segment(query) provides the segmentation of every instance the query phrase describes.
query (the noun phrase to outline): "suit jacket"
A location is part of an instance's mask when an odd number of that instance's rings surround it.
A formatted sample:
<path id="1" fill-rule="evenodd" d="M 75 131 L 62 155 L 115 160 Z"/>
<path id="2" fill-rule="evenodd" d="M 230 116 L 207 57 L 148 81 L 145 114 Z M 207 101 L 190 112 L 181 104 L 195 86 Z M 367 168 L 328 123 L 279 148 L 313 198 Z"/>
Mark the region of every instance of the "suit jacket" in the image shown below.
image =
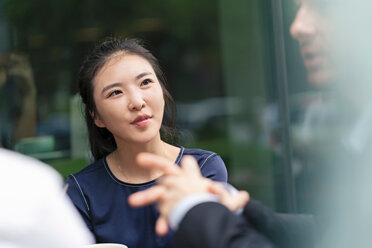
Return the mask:
<path id="1" fill-rule="evenodd" d="M 255 248 L 264 248 L 281 247 L 285 248 L 296 247 L 312 247 L 314 238 L 314 221 L 312 216 L 291 214 L 279 214 L 275 213 L 257 201 L 251 199 L 248 204 L 244 207 L 243 214 L 239 215 L 233 213 L 221 204 L 214 202 L 208 202 L 202 203 L 192 208 L 185 216 L 181 222 L 175 236 L 173 246 L 179 248 L 192 248 L 196 247 L 211 248 L 240 248 L 244 247 Z"/>

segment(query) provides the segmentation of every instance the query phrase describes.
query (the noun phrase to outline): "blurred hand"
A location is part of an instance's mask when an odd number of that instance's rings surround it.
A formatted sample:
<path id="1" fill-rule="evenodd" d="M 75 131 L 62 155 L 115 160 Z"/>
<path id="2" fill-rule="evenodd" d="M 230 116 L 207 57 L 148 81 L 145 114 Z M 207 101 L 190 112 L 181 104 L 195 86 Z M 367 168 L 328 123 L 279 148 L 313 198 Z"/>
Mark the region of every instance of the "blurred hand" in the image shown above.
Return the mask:
<path id="1" fill-rule="evenodd" d="M 214 194 L 218 196 L 221 204 L 222 204 L 234 212 L 245 206 L 248 202 L 249 200 L 249 196 L 248 192 L 244 191 L 238 191 L 234 194 L 228 191 L 224 185 L 220 183 L 216 182 L 212 182 L 209 187 L 209 192 Z"/>
<path id="2" fill-rule="evenodd" d="M 152 154 L 140 154 L 137 158 L 138 164 L 144 167 L 162 170 L 165 174 L 158 181 L 157 185 L 146 190 L 131 195 L 128 200 L 130 205 L 137 207 L 144 206 L 158 201 L 158 208 L 161 215 L 156 224 L 156 230 L 159 236 L 165 235 L 168 231 L 168 223 L 167 219 L 171 211 L 178 202 L 183 198 L 189 195 L 199 193 L 205 193 L 209 192 L 209 187 L 212 181 L 202 177 L 197 163 L 193 157 L 189 156 L 186 156 L 182 159 L 181 168 L 166 159 Z"/>
<path id="3" fill-rule="evenodd" d="M 222 184 L 213 181 L 202 177 L 198 164 L 192 156 L 185 156 L 181 162 L 181 167 L 179 167 L 172 162 L 162 157 L 147 153 L 138 155 L 137 159 L 138 165 L 148 168 L 161 170 L 164 174 L 158 181 L 157 185 L 148 189 L 131 195 L 128 200 L 130 205 L 134 207 L 139 207 L 151 204 L 157 201 L 160 216 L 156 224 L 156 231 L 158 235 L 163 236 L 168 232 L 168 217 L 175 205 L 183 198 L 192 194 L 203 193 L 213 193 L 219 196 L 222 204 L 223 204 L 231 210 L 234 211 L 245 205 L 249 199 L 248 193 L 241 191 L 236 195 L 232 195 L 226 190 Z"/>

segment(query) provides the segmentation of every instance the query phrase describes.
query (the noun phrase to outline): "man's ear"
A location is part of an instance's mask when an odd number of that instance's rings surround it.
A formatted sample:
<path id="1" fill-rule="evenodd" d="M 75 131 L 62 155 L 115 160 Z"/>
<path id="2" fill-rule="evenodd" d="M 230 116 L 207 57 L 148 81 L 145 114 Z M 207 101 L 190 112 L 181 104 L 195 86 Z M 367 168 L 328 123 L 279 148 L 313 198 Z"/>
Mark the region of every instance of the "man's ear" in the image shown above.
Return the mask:
<path id="1" fill-rule="evenodd" d="M 105 126 L 105 125 L 100 118 L 98 114 L 93 112 L 94 111 L 90 111 L 90 114 L 94 121 L 95 125 L 101 128 L 104 128 Z"/>

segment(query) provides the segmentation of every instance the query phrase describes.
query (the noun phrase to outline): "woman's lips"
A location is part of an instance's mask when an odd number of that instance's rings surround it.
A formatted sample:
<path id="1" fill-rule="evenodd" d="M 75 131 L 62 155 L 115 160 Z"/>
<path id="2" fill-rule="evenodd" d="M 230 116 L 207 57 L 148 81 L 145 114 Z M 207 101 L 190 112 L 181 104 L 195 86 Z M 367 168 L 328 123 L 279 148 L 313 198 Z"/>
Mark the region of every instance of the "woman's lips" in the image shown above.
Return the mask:
<path id="1" fill-rule="evenodd" d="M 147 120 L 144 120 L 134 123 L 134 125 L 139 127 L 143 127 L 147 125 L 149 123 L 150 119 L 145 119 Z"/>
<path id="2" fill-rule="evenodd" d="M 143 127 L 147 125 L 152 117 L 147 115 L 143 115 L 138 117 L 130 124 L 140 127 Z"/>

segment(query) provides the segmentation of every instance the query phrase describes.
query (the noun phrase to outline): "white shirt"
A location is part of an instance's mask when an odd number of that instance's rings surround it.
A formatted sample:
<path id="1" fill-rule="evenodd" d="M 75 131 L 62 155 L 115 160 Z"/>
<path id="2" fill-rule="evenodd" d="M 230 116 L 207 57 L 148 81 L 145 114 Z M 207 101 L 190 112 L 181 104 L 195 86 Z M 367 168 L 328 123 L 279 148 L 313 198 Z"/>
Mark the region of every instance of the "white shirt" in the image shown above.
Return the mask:
<path id="1" fill-rule="evenodd" d="M 0 148 L 0 248 L 21 248 L 25 247 L 30 248 L 38 247 L 59 248 L 81 247 L 94 242 L 94 240 L 78 213 L 66 195 L 62 187 L 63 183 L 61 176 L 54 170 L 50 167 L 34 159 Z"/>

